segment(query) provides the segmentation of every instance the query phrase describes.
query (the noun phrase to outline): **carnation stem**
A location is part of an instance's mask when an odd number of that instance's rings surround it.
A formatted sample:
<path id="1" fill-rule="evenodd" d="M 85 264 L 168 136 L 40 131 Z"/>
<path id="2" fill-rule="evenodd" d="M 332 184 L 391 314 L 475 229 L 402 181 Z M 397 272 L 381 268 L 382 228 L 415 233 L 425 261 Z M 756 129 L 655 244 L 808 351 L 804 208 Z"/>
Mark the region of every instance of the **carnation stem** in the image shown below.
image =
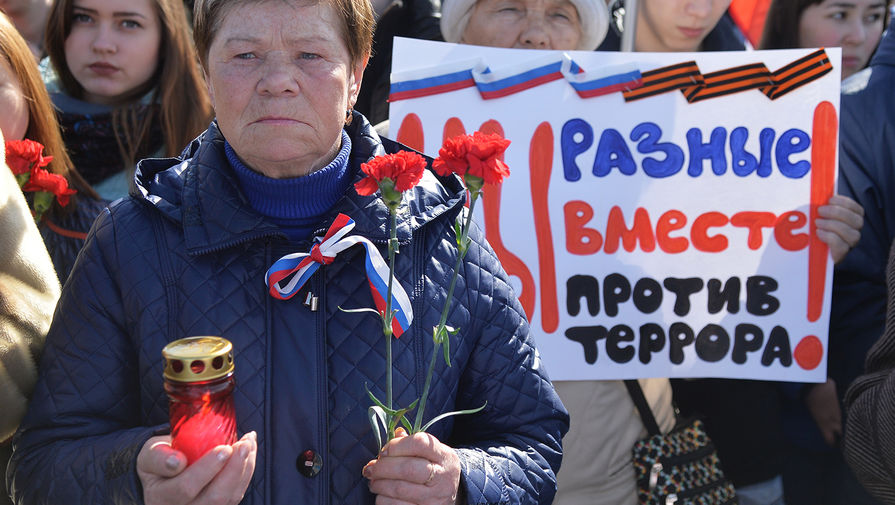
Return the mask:
<path id="1" fill-rule="evenodd" d="M 422 393 L 413 426 L 413 433 L 421 432 L 422 420 L 437 358 L 446 339 L 450 337 L 446 329 L 446 321 L 461 264 L 468 250 L 468 235 L 471 224 L 474 208 L 481 191 L 470 191 L 470 205 L 461 229 L 461 236 L 458 240 L 458 253 L 453 270 L 452 278 L 442 311 L 441 317 L 438 325 L 434 331 L 433 337 L 435 341 Z"/>
<path id="2" fill-rule="evenodd" d="M 389 409 L 393 409 L 392 367 L 393 369 L 392 343 L 391 339 L 393 334 L 392 326 L 392 322 L 394 315 L 392 311 L 392 288 L 394 277 L 395 257 L 397 246 L 397 206 L 389 206 L 390 228 L 390 239 L 388 243 L 389 267 L 389 275 L 387 291 L 386 308 L 383 318 L 383 330 L 386 340 L 386 405 Z M 393 433 L 389 432 L 387 435 L 389 441 L 393 438 Z"/>

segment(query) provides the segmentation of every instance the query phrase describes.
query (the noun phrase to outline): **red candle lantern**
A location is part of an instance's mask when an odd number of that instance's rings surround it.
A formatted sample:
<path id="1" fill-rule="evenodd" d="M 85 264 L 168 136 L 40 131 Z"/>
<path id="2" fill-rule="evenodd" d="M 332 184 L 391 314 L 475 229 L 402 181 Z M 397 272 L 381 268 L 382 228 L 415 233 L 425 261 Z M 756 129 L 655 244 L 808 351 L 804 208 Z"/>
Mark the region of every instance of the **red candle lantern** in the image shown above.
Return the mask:
<path id="1" fill-rule="evenodd" d="M 217 445 L 231 445 L 236 442 L 236 423 L 232 395 L 234 384 L 234 368 L 232 344 L 224 338 L 211 336 L 200 336 L 177 340 L 166 345 L 162 352 L 165 362 L 164 376 L 166 392 L 169 398 L 169 413 L 173 448 L 184 453 L 190 465 Z"/>

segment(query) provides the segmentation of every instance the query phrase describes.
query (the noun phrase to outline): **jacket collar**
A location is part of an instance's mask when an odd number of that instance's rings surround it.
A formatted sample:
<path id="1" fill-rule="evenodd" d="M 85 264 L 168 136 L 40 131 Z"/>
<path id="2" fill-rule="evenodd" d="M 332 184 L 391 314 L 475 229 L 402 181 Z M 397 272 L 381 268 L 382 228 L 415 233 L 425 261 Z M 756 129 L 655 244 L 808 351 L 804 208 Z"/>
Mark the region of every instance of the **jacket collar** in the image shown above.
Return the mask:
<path id="1" fill-rule="evenodd" d="M 191 255 L 217 251 L 264 237 L 284 236 L 277 227 L 252 209 L 242 192 L 224 153 L 224 138 L 214 121 L 207 130 L 189 146 L 179 158 L 142 160 L 138 165 L 136 197 L 143 200 L 182 226 L 187 250 Z M 409 241 L 414 231 L 445 213 L 455 214 L 462 209 L 465 193 L 457 177 L 439 177 L 428 169 L 419 185 L 407 193 L 398 211 L 397 238 L 402 243 Z M 388 210 L 377 194 L 366 196 L 357 195 L 352 186 L 321 222 L 316 234 L 322 234 L 339 213 L 348 214 L 356 223 L 352 233 L 364 236 L 376 243 L 385 243 L 389 239 Z M 359 165 L 378 155 L 410 149 L 395 142 L 380 138 L 361 114 L 355 112 L 354 121 L 346 129 L 352 140 L 352 150 L 348 166 L 356 181 L 364 177 Z M 432 159 L 427 158 L 430 168 Z"/>

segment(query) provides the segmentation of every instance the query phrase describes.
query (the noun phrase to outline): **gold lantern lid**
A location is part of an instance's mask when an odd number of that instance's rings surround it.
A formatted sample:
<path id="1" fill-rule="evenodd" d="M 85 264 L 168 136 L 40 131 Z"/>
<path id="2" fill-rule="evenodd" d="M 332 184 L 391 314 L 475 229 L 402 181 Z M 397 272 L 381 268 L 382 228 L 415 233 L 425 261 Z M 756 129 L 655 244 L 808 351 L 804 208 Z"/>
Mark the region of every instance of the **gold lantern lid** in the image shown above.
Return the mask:
<path id="1" fill-rule="evenodd" d="M 213 336 L 196 336 L 181 339 L 171 342 L 163 348 L 162 354 L 165 361 L 164 378 L 179 382 L 196 382 L 210 380 L 228 376 L 234 372 L 233 351 L 231 342 L 221 337 Z"/>

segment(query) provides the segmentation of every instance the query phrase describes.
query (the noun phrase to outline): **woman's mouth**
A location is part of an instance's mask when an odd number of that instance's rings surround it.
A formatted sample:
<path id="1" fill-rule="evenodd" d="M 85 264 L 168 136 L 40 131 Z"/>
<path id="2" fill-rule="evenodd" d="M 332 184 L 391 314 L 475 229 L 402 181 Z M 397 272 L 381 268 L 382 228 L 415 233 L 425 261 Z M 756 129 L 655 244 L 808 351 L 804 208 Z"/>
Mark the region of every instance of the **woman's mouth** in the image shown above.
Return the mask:
<path id="1" fill-rule="evenodd" d="M 687 38 L 696 39 L 701 38 L 705 30 L 701 28 L 696 28 L 678 27 L 678 30 Z"/>
<path id="2" fill-rule="evenodd" d="M 103 62 L 98 62 L 91 64 L 88 68 L 94 73 L 103 76 L 107 76 L 116 73 L 119 69 L 115 66 L 111 64 Z"/>

